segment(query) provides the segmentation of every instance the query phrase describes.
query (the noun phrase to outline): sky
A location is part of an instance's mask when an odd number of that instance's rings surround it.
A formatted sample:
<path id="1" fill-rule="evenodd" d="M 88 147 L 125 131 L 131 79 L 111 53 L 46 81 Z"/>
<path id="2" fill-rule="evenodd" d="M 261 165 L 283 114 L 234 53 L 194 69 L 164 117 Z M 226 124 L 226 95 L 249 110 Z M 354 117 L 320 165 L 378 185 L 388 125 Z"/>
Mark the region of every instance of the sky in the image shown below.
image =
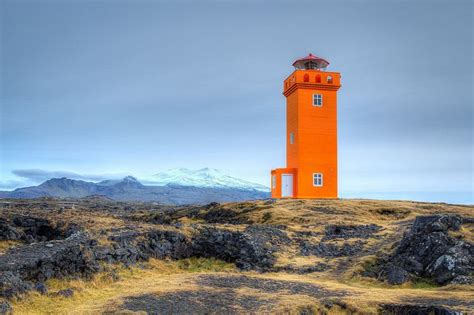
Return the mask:
<path id="1" fill-rule="evenodd" d="M 342 73 L 342 86 L 338 93 L 339 197 L 406 199 L 473 204 L 473 5 L 472 1 L 185 1 L 22 1 L 0 0 L 0 190 L 41 183 L 45 178 L 66 175 L 82 179 L 97 180 L 128 174 L 143 177 L 172 168 L 185 167 L 193 169 L 210 167 L 222 170 L 234 176 L 269 186 L 270 169 L 285 166 L 285 99 L 282 93 L 282 82 L 293 70 L 292 61 L 311 52 L 329 60 L 328 70 Z"/>

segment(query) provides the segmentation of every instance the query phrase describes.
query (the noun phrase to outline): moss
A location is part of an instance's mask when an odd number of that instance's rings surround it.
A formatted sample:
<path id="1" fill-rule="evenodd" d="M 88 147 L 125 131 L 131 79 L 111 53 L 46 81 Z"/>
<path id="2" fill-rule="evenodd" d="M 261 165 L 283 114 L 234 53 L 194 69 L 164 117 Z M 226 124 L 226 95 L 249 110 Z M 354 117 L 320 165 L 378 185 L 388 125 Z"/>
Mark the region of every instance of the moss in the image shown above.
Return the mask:
<path id="1" fill-rule="evenodd" d="M 235 270 L 235 265 L 219 260 L 212 258 L 199 258 L 194 257 L 186 259 L 179 260 L 175 263 L 179 269 L 188 272 L 199 272 L 208 271 L 217 272 L 230 271 Z"/>
<path id="2" fill-rule="evenodd" d="M 264 221 L 262 222 L 266 222 L 268 221 L 272 218 L 272 214 L 269 212 L 265 212 L 262 219 Z"/>
<path id="3" fill-rule="evenodd" d="M 409 288 L 417 289 L 421 289 L 426 290 L 439 288 L 441 286 L 435 282 L 432 279 L 424 278 L 419 277 L 421 278 L 417 278 L 413 279 L 410 283 L 408 283 Z"/>

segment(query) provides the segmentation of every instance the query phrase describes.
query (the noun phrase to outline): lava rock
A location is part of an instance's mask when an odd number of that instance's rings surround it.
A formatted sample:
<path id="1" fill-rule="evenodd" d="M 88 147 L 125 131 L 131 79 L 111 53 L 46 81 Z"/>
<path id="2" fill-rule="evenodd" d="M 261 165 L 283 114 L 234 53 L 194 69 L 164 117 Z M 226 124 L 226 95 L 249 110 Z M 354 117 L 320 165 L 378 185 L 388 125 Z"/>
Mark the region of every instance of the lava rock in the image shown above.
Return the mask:
<path id="1" fill-rule="evenodd" d="M 199 232 L 193 239 L 193 255 L 203 257 L 213 257 L 230 262 L 235 262 L 236 266 L 243 270 L 248 270 L 267 271 L 271 270 L 276 260 L 273 254 L 278 246 L 274 239 L 279 239 L 272 229 L 267 229 L 257 226 L 248 228 L 243 232 L 226 230 L 208 227 L 202 227 Z"/>
<path id="2" fill-rule="evenodd" d="M 161 230 L 146 231 L 148 232 L 127 231 L 123 231 L 117 234 L 110 236 L 109 240 L 113 242 L 112 247 L 108 246 L 98 246 L 94 248 L 94 255 L 97 260 L 104 261 L 110 263 L 121 262 L 128 266 L 138 262 L 147 260 L 151 258 L 164 258 L 168 257 L 173 259 L 177 259 L 190 257 L 192 252 L 191 248 L 191 244 L 183 234 L 175 231 Z"/>
<path id="3" fill-rule="evenodd" d="M 355 238 L 366 238 L 373 237 L 371 236 L 382 228 L 380 226 L 373 224 L 369 225 L 330 225 L 326 226 L 325 231 L 325 235 L 322 240 L 328 240 L 340 238 L 344 239 Z"/>
<path id="4" fill-rule="evenodd" d="M 10 271 L 6 271 L 0 270 L 0 296 L 10 298 L 18 294 L 25 292 L 32 289 L 32 283 L 28 281 L 23 280 L 18 273 Z"/>
<path id="5" fill-rule="evenodd" d="M 46 286 L 43 282 L 39 282 L 34 285 L 34 289 L 40 293 L 40 294 L 45 295 L 49 292 L 48 291 Z"/>
<path id="6" fill-rule="evenodd" d="M 74 294 L 74 290 L 70 288 L 66 289 L 64 289 L 57 292 L 57 296 L 61 296 L 67 298 L 69 298 L 73 296 Z"/>
<path id="7" fill-rule="evenodd" d="M 392 266 L 388 267 L 387 274 L 387 280 L 389 284 L 395 285 L 399 285 L 409 280 L 409 275 L 407 271 L 400 267 L 399 266 L 391 265 Z"/>
<path id="8" fill-rule="evenodd" d="M 20 240 L 23 234 L 21 231 L 19 231 L 9 224 L 8 221 L 4 220 L 5 219 L 0 219 L 0 240 Z"/>
<path id="9" fill-rule="evenodd" d="M 315 244 L 309 241 L 302 240 L 300 243 L 300 250 L 302 255 L 306 256 L 313 255 L 321 257 L 334 257 L 353 256 L 362 250 L 364 243 L 359 240 L 351 244 L 351 243 L 346 242 L 341 245 L 337 245 L 332 243 L 328 243 L 322 242 Z"/>
<path id="10" fill-rule="evenodd" d="M 6 301 L 0 301 L 0 314 L 9 314 L 13 313 L 13 307 Z"/>
<path id="11" fill-rule="evenodd" d="M 433 280 L 440 285 L 444 285 L 450 283 L 456 279 L 461 279 L 468 282 L 474 273 L 474 246 L 468 242 L 460 240 L 449 235 L 449 231 L 456 231 L 460 229 L 461 225 L 464 221 L 461 217 L 454 215 L 432 215 L 434 216 L 417 217 L 410 231 L 406 233 L 393 254 L 380 262 L 379 266 L 381 277 L 386 279 L 391 278 L 390 282 L 398 284 L 403 280 L 403 283 L 409 279 L 400 269 L 404 269 L 408 274 L 418 277 L 428 278 Z"/>
<path id="12" fill-rule="evenodd" d="M 53 247 L 46 247 L 44 243 L 36 243 L 26 246 L 19 247 L 11 249 L 5 254 L 0 256 L 0 296 L 10 297 L 34 288 L 30 282 L 41 282 L 53 277 L 61 278 L 68 275 L 89 275 L 99 270 L 98 262 L 93 258 L 93 254 L 91 248 L 91 242 L 88 235 L 83 233 L 77 233 L 64 240 L 52 241 Z"/>
<path id="13" fill-rule="evenodd" d="M 64 232 L 51 224 L 48 220 L 40 218 L 29 216 L 15 216 L 13 220 L 14 225 L 22 229 L 24 233 L 23 239 L 29 243 L 37 241 L 43 241 L 61 239 L 65 238 Z"/>

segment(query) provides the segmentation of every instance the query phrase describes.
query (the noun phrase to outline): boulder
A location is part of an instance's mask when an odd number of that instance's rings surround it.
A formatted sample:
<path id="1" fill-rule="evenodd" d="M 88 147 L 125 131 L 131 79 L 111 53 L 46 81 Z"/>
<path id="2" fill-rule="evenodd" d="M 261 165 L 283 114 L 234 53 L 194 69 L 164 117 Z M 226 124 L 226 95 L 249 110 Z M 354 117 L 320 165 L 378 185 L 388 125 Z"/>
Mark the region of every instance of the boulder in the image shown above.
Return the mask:
<path id="1" fill-rule="evenodd" d="M 20 240 L 24 234 L 9 224 L 7 220 L 3 219 L 0 218 L 0 240 Z"/>
<path id="2" fill-rule="evenodd" d="M 398 285 L 402 284 L 408 280 L 409 279 L 409 275 L 407 271 L 400 267 L 395 265 L 391 265 L 387 267 L 387 279 L 388 283 L 394 285 Z"/>
<path id="3" fill-rule="evenodd" d="M 461 217 L 454 215 L 434 215 L 416 218 L 411 229 L 406 233 L 393 254 L 392 254 L 380 263 L 382 277 L 394 284 L 399 284 L 408 280 L 407 274 L 417 277 L 429 278 L 441 285 L 451 283 L 455 283 L 454 279 L 463 282 L 470 282 L 469 278 L 474 274 L 474 246 L 468 242 L 453 237 L 449 235 L 449 231 L 455 231 L 459 230 L 464 221 Z"/>
<path id="4" fill-rule="evenodd" d="M 74 294 L 74 290 L 70 288 L 66 289 L 64 289 L 57 292 L 56 294 L 57 296 L 61 296 L 67 298 L 69 298 L 73 296 Z"/>

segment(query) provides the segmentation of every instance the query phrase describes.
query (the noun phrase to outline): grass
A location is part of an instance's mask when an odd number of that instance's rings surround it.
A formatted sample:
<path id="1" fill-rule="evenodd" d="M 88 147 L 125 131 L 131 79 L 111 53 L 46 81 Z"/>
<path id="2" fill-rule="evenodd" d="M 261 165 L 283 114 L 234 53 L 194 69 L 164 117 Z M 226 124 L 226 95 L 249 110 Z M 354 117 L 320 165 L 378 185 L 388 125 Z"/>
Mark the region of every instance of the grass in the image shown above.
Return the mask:
<path id="1" fill-rule="evenodd" d="M 213 258 L 199 258 L 191 257 L 193 258 L 184 259 L 176 261 L 176 267 L 180 270 L 187 272 L 193 273 L 198 272 L 221 272 L 236 271 L 235 265 Z"/>
<path id="2" fill-rule="evenodd" d="M 0 241 L 0 254 L 2 254 L 6 252 L 7 250 L 20 244 L 22 243 L 20 241 L 6 240 L 2 240 L 4 241 Z"/>
<path id="3" fill-rule="evenodd" d="M 236 212 L 239 219 L 259 224 L 286 225 L 284 231 L 291 237 L 298 237 L 318 243 L 327 224 L 377 224 L 383 228 L 377 235 L 384 237 L 364 239 L 365 247 L 375 248 L 372 252 L 353 257 L 323 258 L 312 256 L 302 256 L 298 246 L 282 245 L 281 251 L 276 253 L 276 266 L 290 266 L 301 267 L 324 263 L 329 266 L 329 270 L 303 275 L 291 274 L 282 272 L 261 274 L 237 271 L 234 265 L 216 259 L 192 258 L 174 261 L 170 260 L 154 260 L 129 268 L 117 265 L 103 265 L 104 271 L 95 275 L 90 279 L 49 280 L 47 284 L 51 293 L 67 288 L 72 288 L 76 291 L 72 298 L 57 297 L 52 294 L 45 296 L 33 292 L 25 296 L 23 300 L 13 301 L 16 314 L 94 314 L 113 309 L 120 304 L 124 297 L 149 293 L 160 293 L 184 290 L 202 290 L 195 278 L 202 274 L 244 274 L 248 276 L 311 283 L 330 291 L 345 292 L 339 299 L 348 309 L 336 305 L 328 314 L 342 314 L 356 310 L 362 314 L 376 314 L 378 303 L 402 303 L 412 299 L 447 299 L 463 301 L 474 300 L 474 291 L 472 285 L 439 287 L 426 279 L 419 279 L 397 286 L 361 276 L 361 271 L 374 265 L 378 254 L 390 252 L 394 241 L 399 240 L 415 216 L 439 213 L 454 213 L 465 216 L 472 216 L 473 207 L 400 201 L 352 200 L 278 200 L 270 205 L 265 201 L 221 204 L 220 207 Z M 158 225 L 140 221 L 130 221 L 98 212 L 92 217 L 84 208 L 84 212 L 68 210 L 64 215 L 74 221 L 78 220 L 92 233 L 98 235 L 102 229 L 108 229 L 112 226 L 136 225 L 141 230 L 156 229 Z M 287 292 L 278 292 L 270 295 L 277 300 L 277 311 L 283 314 L 296 314 L 298 310 L 326 311 L 320 301 Z M 178 231 L 188 236 L 193 232 L 192 224 L 203 220 L 185 216 L 190 213 L 184 212 L 176 217 L 184 226 Z M 470 241 L 474 240 L 474 225 L 467 224 L 451 235 Z M 218 227 L 241 232 L 248 225 L 240 224 L 213 224 Z M 243 295 L 264 295 L 269 293 L 240 289 Z M 300 231 L 319 233 L 314 236 L 297 236 Z M 0 242 L 0 250 L 11 247 L 16 244 Z M 338 273 L 338 266 L 344 262 L 347 268 Z M 159 225 L 160 229 L 175 229 L 172 227 Z M 109 240 L 103 239 L 100 244 L 109 244 Z M 333 239 L 333 243 L 345 242 Z M 51 219 L 65 219 L 59 216 Z"/>
<path id="4" fill-rule="evenodd" d="M 129 268 L 119 265 L 105 265 L 106 270 L 96 274 L 90 279 L 51 279 L 46 282 L 49 291 L 49 295 L 41 295 L 36 292 L 32 292 L 19 299 L 13 300 L 12 305 L 16 314 L 96 314 L 108 308 L 111 301 L 118 304 L 122 297 L 150 292 L 162 292 L 197 288 L 187 281 L 190 273 L 230 272 L 235 270 L 235 266 L 215 259 L 195 258 L 175 261 L 153 259 L 146 263 Z M 71 287 L 74 291 L 74 296 L 70 298 L 54 296 L 54 292 Z"/>

